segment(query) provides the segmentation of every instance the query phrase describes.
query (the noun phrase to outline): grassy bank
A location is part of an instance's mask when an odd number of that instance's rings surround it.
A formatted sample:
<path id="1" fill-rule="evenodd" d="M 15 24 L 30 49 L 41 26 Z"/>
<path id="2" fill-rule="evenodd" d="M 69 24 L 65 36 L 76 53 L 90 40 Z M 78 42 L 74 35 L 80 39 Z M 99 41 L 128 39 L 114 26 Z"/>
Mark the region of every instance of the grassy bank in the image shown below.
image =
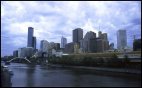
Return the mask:
<path id="1" fill-rule="evenodd" d="M 130 62 L 128 58 L 127 57 L 123 59 L 119 59 L 118 60 L 117 55 L 121 53 L 102 53 L 104 54 L 100 53 L 95 54 L 91 53 L 93 54 L 89 53 L 91 54 L 75 54 L 59 57 L 52 57 L 48 59 L 48 62 L 54 64 L 70 65 L 77 66 L 87 66 L 102 67 L 107 67 L 122 68 L 131 68 L 140 69 L 141 67 L 141 63 L 139 62 L 140 63 L 135 62 L 134 64 L 134 62 Z"/>

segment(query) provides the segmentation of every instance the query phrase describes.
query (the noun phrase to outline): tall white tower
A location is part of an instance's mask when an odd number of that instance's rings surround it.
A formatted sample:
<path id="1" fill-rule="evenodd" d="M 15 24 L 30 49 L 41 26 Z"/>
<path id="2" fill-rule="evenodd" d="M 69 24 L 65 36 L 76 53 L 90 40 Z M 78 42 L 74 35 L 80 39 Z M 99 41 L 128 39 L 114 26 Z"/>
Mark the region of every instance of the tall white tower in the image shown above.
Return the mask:
<path id="1" fill-rule="evenodd" d="M 120 50 L 124 49 L 127 45 L 127 39 L 126 30 L 118 30 L 117 33 L 117 48 Z"/>

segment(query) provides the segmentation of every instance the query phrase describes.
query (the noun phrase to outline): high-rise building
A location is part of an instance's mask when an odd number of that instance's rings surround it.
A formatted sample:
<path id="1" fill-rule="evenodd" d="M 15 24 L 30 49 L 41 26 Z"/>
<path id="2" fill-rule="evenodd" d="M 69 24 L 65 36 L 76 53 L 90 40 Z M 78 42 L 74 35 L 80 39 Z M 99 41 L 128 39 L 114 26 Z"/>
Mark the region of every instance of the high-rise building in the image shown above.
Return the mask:
<path id="1" fill-rule="evenodd" d="M 73 43 L 79 43 L 82 38 L 83 40 L 83 29 L 79 28 L 77 28 L 73 30 Z"/>
<path id="2" fill-rule="evenodd" d="M 45 40 L 42 40 L 40 44 L 40 50 L 43 52 L 48 52 L 48 50 L 50 46 L 49 42 Z"/>
<path id="3" fill-rule="evenodd" d="M 74 43 L 72 41 L 71 43 L 67 43 L 65 46 L 64 52 L 67 53 L 74 53 Z"/>
<path id="4" fill-rule="evenodd" d="M 24 48 L 19 48 L 18 51 L 18 57 L 24 58 L 25 57 L 30 57 L 34 54 L 34 50 L 33 47 L 22 47 Z"/>
<path id="5" fill-rule="evenodd" d="M 90 39 L 88 46 L 89 44 L 89 52 L 104 52 L 108 50 L 109 48 L 109 42 L 107 37 L 107 33 L 103 33 L 103 35 L 101 31 L 99 31 L 98 34 L 98 38 L 95 37 Z M 90 34 L 89 33 L 89 35 L 90 35 Z"/>
<path id="6" fill-rule="evenodd" d="M 107 33 L 103 33 L 102 35 L 101 33 L 101 38 L 104 40 L 108 40 L 107 35 Z"/>
<path id="7" fill-rule="evenodd" d="M 60 43 L 55 43 L 55 50 L 60 50 Z"/>
<path id="8" fill-rule="evenodd" d="M 91 39 L 90 40 L 90 51 L 92 52 L 96 52 L 94 53 L 99 52 L 104 52 L 104 43 L 102 39 L 100 38 L 93 38 Z"/>
<path id="9" fill-rule="evenodd" d="M 61 41 L 61 48 L 65 48 L 65 46 L 67 43 L 67 39 L 66 38 L 62 36 Z"/>
<path id="10" fill-rule="evenodd" d="M 93 38 L 91 39 L 90 39 L 89 43 L 90 41 L 89 45 L 90 43 L 90 50 L 92 53 L 96 53 L 98 51 L 97 48 L 97 38 Z"/>
<path id="11" fill-rule="evenodd" d="M 118 30 L 117 33 L 117 47 L 119 50 L 123 50 L 127 45 L 127 41 L 126 30 Z"/>
<path id="12" fill-rule="evenodd" d="M 102 47 L 103 51 L 102 49 L 103 52 L 108 50 L 109 48 L 109 41 L 108 40 L 107 33 L 102 33 L 100 30 L 98 33 L 98 38 L 100 38 L 99 41 L 101 41 L 103 44 L 103 49 Z M 100 40 L 101 38 L 102 40 L 103 41 Z"/>
<path id="13" fill-rule="evenodd" d="M 33 43 L 33 28 L 32 27 L 28 27 L 28 36 L 27 47 L 34 47 L 31 45 L 33 45 L 32 41 Z"/>
<path id="14" fill-rule="evenodd" d="M 52 42 L 50 42 L 49 46 L 50 44 L 50 48 L 51 50 L 56 48 L 56 43 Z"/>
<path id="15" fill-rule="evenodd" d="M 98 33 L 98 38 L 101 38 L 102 34 L 102 32 L 100 30 Z"/>
<path id="16" fill-rule="evenodd" d="M 104 47 L 104 51 L 110 50 L 109 49 L 109 41 L 107 40 L 103 40 Z"/>
<path id="17" fill-rule="evenodd" d="M 95 38 L 96 38 L 96 33 L 95 33 L 91 31 L 90 31 L 88 32 L 87 32 L 83 40 L 83 51 L 87 52 L 91 52 L 90 49 L 90 39 Z M 81 45 L 82 45 L 82 44 L 81 43 Z"/>
<path id="18" fill-rule="evenodd" d="M 32 46 L 34 49 L 35 51 L 36 49 L 36 37 L 33 37 L 32 42 Z"/>
<path id="19" fill-rule="evenodd" d="M 141 51 L 141 39 L 134 39 L 133 44 L 133 51 Z"/>
<path id="20" fill-rule="evenodd" d="M 18 50 L 14 50 L 16 51 L 13 51 L 13 55 L 14 57 L 18 57 Z"/>

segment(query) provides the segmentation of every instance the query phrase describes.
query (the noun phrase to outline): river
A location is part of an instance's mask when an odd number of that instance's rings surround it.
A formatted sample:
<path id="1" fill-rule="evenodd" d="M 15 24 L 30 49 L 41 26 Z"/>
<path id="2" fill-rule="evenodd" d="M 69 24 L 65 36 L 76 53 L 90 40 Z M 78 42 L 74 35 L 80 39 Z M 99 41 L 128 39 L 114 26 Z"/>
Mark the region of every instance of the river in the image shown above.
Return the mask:
<path id="1" fill-rule="evenodd" d="M 141 80 L 139 79 L 134 79 L 130 77 L 118 77 L 103 75 L 96 74 L 94 73 L 88 72 L 85 70 L 81 70 L 81 71 L 73 69 L 64 68 L 60 67 L 54 67 L 46 66 L 36 65 L 32 65 L 17 63 L 11 63 L 11 65 L 9 65 L 9 67 L 13 72 L 14 74 L 12 78 L 12 87 L 141 87 Z"/>

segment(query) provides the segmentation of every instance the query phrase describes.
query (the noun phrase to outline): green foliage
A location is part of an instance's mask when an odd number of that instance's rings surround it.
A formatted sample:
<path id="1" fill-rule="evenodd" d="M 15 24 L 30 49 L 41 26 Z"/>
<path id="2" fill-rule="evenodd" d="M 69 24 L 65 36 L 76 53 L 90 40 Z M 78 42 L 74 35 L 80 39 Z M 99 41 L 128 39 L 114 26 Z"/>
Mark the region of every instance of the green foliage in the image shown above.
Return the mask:
<path id="1" fill-rule="evenodd" d="M 124 55 L 124 63 L 126 63 L 130 62 L 130 61 L 127 55 Z"/>
<path id="2" fill-rule="evenodd" d="M 118 58 L 117 59 L 117 54 L 119 53 L 106 53 L 102 54 L 100 53 L 98 54 L 79 54 L 71 55 L 63 56 L 59 58 L 59 57 L 48 59 L 49 63 L 59 64 L 70 65 L 75 65 L 79 66 L 77 65 L 90 66 L 97 66 L 112 67 L 122 67 L 124 66 L 122 60 Z M 127 58 L 128 60 L 128 57 Z"/>
<path id="3" fill-rule="evenodd" d="M 82 61 L 83 65 L 90 66 L 92 63 L 92 58 L 87 56 L 85 57 L 84 57 Z"/>
<path id="4" fill-rule="evenodd" d="M 112 57 L 114 58 L 118 58 L 119 57 L 115 54 L 114 53 Z"/>

